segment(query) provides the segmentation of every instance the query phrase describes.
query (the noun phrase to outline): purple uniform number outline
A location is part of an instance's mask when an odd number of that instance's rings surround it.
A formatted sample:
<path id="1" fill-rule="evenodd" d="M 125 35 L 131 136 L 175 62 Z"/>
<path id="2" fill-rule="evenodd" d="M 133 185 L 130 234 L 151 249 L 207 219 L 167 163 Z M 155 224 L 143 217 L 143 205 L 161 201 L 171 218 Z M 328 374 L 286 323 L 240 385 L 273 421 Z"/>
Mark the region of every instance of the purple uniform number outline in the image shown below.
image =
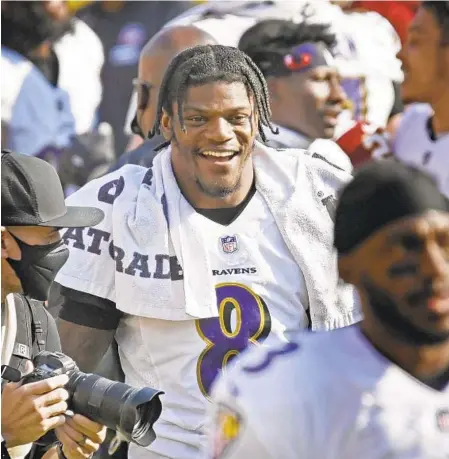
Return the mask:
<path id="1" fill-rule="evenodd" d="M 206 344 L 198 359 L 197 366 L 197 377 L 199 388 L 205 397 L 209 396 L 212 384 L 218 374 L 227 364 L 230 360 L 244 350 L 249 343 L 257 344 L 263 342 L 271 330 L 271 317 L 267 307 L 261 297 L 245 285 L 238 283 L 222 283 L 216 285 L 217 302 L 219 317 L 196 320 L 197 332 Z M 236 315 L 235 328 L 231 329 L 231 316 L 234 309 Z"/>

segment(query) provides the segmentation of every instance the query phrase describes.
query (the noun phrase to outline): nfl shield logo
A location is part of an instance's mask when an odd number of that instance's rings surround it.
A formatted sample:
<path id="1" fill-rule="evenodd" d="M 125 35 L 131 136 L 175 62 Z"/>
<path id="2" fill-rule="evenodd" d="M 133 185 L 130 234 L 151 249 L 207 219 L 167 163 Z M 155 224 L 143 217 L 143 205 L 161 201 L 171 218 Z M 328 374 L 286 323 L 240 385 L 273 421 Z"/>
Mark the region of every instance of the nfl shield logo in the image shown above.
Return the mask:
<path id="1" fill-rule="evenodd" d="M 220 238 L 222 246 L 223 252 L 229 254 L 236 252 L 238 249 L 237 237 L 235 236 L 226 236 Z"/>
<path id="2" fill-rule="evenodd" d="M 449 432 L 449 410 L 447 409 L 442 409 L 437 412 L 437 425 L 440 431 L 445 432 Z"/>

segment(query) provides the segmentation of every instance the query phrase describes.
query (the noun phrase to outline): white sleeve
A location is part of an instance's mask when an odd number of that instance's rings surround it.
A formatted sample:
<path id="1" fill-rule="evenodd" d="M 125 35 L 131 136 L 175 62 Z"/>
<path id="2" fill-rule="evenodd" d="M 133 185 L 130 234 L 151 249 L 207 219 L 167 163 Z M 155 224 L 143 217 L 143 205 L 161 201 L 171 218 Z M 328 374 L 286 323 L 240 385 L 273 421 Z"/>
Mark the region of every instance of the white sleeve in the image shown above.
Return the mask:
<path id="1" fill-rule="evenodd" d="M 68 260 L 58 273 L 55 280 L 63 286 L 115 302 L 115 279 L 116 263 L 120 263 L 120 253 L 123 249 L 115 246 L 113 240 L 112 222 L 113 206 L 114 200 L 122 194 L 125 188 L 125 179 L 119 170 L 100 178 L 92 181 L 67 198 L 66 203 L 70 206 L 89 206 L 100 208 L 105 214 L 103 221 L 93 228 L 70 228 L 62 231 L 62 237 L 70 251 Z"/>

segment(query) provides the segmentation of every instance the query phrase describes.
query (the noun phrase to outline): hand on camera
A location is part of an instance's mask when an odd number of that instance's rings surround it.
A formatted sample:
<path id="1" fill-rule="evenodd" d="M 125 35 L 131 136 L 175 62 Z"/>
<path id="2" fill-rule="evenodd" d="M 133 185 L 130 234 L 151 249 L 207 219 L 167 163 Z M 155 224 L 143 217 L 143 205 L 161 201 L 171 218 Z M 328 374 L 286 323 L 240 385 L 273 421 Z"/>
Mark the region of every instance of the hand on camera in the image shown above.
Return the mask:
<path id="1" fill-rule="evenodd" d="M 68 410 L 66 401 L 69 397 L 68 393 L 63 387 L 68 381 L 67 375 L 61 375 L 44 380 L 24 385 L 20 383 L 9 383 L 5 385 L 1 397 L 1 432 L 8 448 L 33 442 L 37 440 L 49 431 L 65 423 L 64 413 Z"/>
<path id="2" fill-rule="evenodd" d="M 59 440 L 62 444 L 62 450 L 67 459 L 84 459 L 88 458 L 97 451 L 105 439 L 106 435 L 106 427 L 94 422 L 79 414 L 75 414 L 73 417 L 67 415 L 65 424 L 55 430 Z"/>

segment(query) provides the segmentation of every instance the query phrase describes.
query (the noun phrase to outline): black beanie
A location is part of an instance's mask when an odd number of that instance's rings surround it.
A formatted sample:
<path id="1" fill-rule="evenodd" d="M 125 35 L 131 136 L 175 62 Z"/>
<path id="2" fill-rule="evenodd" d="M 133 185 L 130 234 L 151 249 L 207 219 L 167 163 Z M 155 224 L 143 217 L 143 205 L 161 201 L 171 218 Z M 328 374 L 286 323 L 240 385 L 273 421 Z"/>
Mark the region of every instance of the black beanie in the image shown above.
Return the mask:
<path id="1" fill-rule="evenodd" d="M 449 211 L 449 202 L 440 192 L 435 182 L 425 173 L 413 167 L 405 165 L 394 160 L 373 161 L 359 169 L 353 179 L 341 192 L 337 206 L 335 221 L 334 238 L 334 244 L 339 254 L 344 254 L 349 252 L 380 228 L 400 218 L 423 213 L 428 210 Z"/>

